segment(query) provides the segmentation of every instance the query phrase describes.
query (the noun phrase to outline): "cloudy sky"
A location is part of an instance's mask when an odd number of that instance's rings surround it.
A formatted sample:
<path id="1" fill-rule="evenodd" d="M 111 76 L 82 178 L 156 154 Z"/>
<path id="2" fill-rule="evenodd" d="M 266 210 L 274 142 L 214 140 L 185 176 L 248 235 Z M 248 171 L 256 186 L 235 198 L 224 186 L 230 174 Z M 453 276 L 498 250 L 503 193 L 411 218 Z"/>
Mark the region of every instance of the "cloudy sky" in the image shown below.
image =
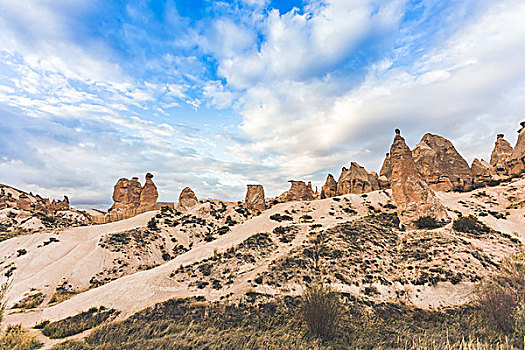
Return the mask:
<path id="1" fill-rule="evenodd" d="M 475 157 L 488 159 L 497 133 L 505 133 L 509 142 L 515 143 L 519 121 L 525 120 L 525 2 L 521 0 L 296 0 L 234 0 L 230 1 L 186 0 L 117 1 L 113 0 L 0 0 L 0 182 L 55 198 L 67 194 L 75 206 L 106 208 L 111 204 L 112 188 L 118 178 L 154 173 L 161 200 L 175 202 L 181 189 L 188 184 L 199 197 L 242 200 L 247 183 L 263 183 L 268 196 L 276 196 L 288 188 L 288 179 L 302 179 L 321 186 L 329 171 L 338 177 L 341 167 L 355 161 L 377 172 L 398 126 L 411 147 L 428 131 L 448 137 L 470 163 Z"/>

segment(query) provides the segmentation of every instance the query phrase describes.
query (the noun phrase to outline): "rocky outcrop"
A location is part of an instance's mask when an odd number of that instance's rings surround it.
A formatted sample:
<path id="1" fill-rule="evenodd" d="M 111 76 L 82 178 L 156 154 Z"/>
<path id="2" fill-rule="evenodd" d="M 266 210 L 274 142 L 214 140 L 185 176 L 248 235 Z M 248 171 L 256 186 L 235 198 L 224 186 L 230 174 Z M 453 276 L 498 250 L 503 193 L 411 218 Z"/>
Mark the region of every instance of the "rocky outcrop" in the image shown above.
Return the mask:
<path id="1" fill-rule="evenodd" d="M 157 186 L 153 183 L 152 178 L 154 177 L 151 173 L 147 173 L 145 177 L 145 183 L 142 189 L 140 196 L 140 206 L 144 207 L 153 206 L 157 202 L 158 196 Z"/>
<path id="2" fill-rule="evenodd" d="M 352 162 L 349 169 L 343 168 L 337 184 L 337 195 L 341 195 L 353 193 L 354 194 L 361 194 L 380 189 L 376 173 L 372 172 L 367 172 L 366 169 L 355 162 Z"/>
<path id="3" fill-rule="evenodd" d="M 182 190 L 182 191 L 179 197 L 178 209 L 182 211 L 186 211 L 190 210 L 199 204 L 199 202 L 194 192 L 188 187 L 187 187 Z"/>
<path id="4" fill-rule="evenodd" d="M 422 139 L 412 152 L 413 158 L 419 172 L 434 191 L 468 190 L 472 187 L 473 177 L 471 169 L 465 159 L 459 154 L 450 141 L 440 136 L 427 133 Z"/>
<path id="5" fill-rule="evenodd" d="M 337 195 L 337 183 L 332 175 L 333 174 L 328 174 L 325 184 L 322 186 L 320 195 L 321 199 L 329 198 L 334 197 Z"/>
<path id="6" fill-rule="evenodd" d="M 20 194 L 20 195 L 16 202 L 16 208 L 21 210 L 30 211 L 32 210 L 32 203 L 28 196 L 25 194 Z"/>
<path id="7" fill-rule="evenodd" d="M 266 209 L 265 200 L 265 195 L 264 190 L 262 185 L 247 185 L 247 192 L 245 197 L 245 201 L 246 207 L 250 212 L 260 212 Z"/>
<path id="8" fill-rule="evenodd" d="M 290 180 L 291 188 L 286 192 L 279 196 L 279 200 L 284 202 L 297 201 L 310 201 L 314 199 L 313 195 L 312 195 L 304 181 L 300 181 Z"/>
<path id="9" fill-rule="evenodd" d="M 507 163 L 513 151 L 513 148 L 509 142 L 504 139 L 504 134 L 498 134 L 497 137 L 494 148 L 491 155 L 490 164 L 495 170 L 498 174 L 503 175 L 507 174 Z"/>
<path id="10" fill-rule="evenodd" d="M 493 166 L 482 159 L 481 161 L 475 158 L 473 162 L 471 167 L 474 178 L 474 183 L 478 185 L 482 185 L 489 182 L 497 175 L 495 170 Z"/>
<path id="11" fill-rule="evenodd" d="M 525 170 L 525 122 L 521 122 L 521 129 L 518 131 L 519 135 L 515 146 L 512 153 L 509 158 L 507 163 L 508 173 L 511 175 L 516 176 L 522 174 Z"/>
<path id="12" fill-rule="evenodd" d="M 70 205 L 69 198 L 66 196 L 64 196 L 63 200 L 59 201 L 53 201 L 51 205 L 53 211 L 65 211 L 70 210 Z"/>
<path id="13" fill-rule="evenodd" d="M 406 144 L 404 138 L 400 136 L 400 131 L 396 129 L 396 135 L 390 150 L 392 170 L 391 184 L 393 196 L 396 203 L 398 215 L 401 223 L 409 228 L 413 228 L 416 220 L 422 217 L 429 216 L 438 220 L 447 219 L 447 213 L 445 209 L 436 197 L 433 191 L 419 172 L 410 150 Z"/>
<path id="14" fill-rule="evenodd" d="M 385 189 L 390 187 L 390 181 L 392 174 L 392 169 L 391 165 L 390 154 L 386 152 L 386 155 L 379 174 L 378 182 L 381 189 Z"/>

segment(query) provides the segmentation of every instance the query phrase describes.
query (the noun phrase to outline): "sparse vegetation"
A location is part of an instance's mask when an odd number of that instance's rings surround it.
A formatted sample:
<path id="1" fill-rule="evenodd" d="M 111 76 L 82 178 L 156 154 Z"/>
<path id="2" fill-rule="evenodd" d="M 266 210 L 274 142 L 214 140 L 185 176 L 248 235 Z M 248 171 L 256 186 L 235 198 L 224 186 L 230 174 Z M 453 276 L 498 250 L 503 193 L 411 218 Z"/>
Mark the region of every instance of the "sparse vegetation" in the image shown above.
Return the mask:
<path id="1" fill-rule="evenodd" d="M 417 228 L 420 229 L 433 229 L 438 228 L 443 226 L 447 223 L 445 222 L 436 220 L 434 217 L 429 216 L 425 216 L 419 218 L 414 222 Z"/>
<path id="2" fill-rule="evenodd" d="M 45 297 L 44 293 L 39 292 L 37 293 L 31 294 L 25 297 L 13 306 L 13 308 L 24 309 L 32 309 L 38 307 L 44 301 Z"/>
<path id="3" fill-rule="evenodd" d="M 475 216 L 470 215 L 468 216 L 464 216 L 460 217 L 453 222 L 453 229 L 460 232 L 472 234 L 482 234 L 491 232 L 490 228 L 478 220 Z"/>
<path id="4" fill-rule="evenodd" d="M 293 219 L 293 217 L 289 215 L 286 214 L 282 215 L 278 213 L 270 216 L 270 219 L 278 222 L 287 221 L 292 221 Z"/>
<path id="5" fill-rule="evenodd" d="M 332 288 L 326 285 L 314 284 L 306 288 L 302 298 L 301 311 L 301 318 L 305 323 L 311 333 L 315 336 L 322 338 L 328 338 L 334 334 L 340 320 L 341 305 L 338 294 L 334 292 Z"/>

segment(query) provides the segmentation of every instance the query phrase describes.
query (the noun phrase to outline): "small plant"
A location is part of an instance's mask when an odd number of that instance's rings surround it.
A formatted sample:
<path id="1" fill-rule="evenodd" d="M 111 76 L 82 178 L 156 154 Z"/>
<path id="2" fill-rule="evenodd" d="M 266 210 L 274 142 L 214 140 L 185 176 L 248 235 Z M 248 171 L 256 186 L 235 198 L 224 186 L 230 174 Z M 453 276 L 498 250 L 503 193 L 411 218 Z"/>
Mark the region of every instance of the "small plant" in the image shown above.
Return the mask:
<path id="1" fill-rule="evenodd" d="M 321 338 L 327 338 L 334 334 L 340 320 L 341 316 L 340 312 L 341 308 L 341 303 L 339 297 L 331 287 L 326 285 L 312 285 L 306 289 L 303 295 L 301 308 L 300 312 L 302 319 L 306 324 L 309 330 L 312 334 Z"/>
<path id="2" fill-rule="evenodd" d="M 460 217 L 453 222 L 453 229 L 460 232 L 474 234 L 479 234 L 492 232 L 490 228 L 478 220 L 475 216 L 470 215 L 461 217 Z"/>
<path id="3" fill-rule="evenodd" d="M 147 225 L 148 229 L 153 230 L 158 230 L 157 221 L 156 222 L 155 218 L 151 218 L 148 222 Z"/>
<path id="4" fill-rule="evenodd" d="M 270 219 L 278 222 L 287 221 L 291 221 L 294 219 L 289 215 L 282 215 L 278 213 L 270 216 Z"/>
<path id="5" fill-rule="evenodd" d="M 38 293 L 29 295 L 25 297 L 13 306 L 13 308 L 24 309 L 32 309 L 38 307 L 44 301 L 45 297 L 43 293 L 39 292 Z"/>

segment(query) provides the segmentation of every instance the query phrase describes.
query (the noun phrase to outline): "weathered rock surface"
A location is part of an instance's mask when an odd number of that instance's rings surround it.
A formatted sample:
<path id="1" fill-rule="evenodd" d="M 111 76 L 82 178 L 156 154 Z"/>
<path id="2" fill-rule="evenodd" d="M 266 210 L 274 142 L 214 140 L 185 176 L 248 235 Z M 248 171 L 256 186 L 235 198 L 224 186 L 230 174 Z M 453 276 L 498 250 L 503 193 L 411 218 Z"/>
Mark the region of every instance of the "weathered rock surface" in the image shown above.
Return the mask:
<path id="1" fill-rule="evenodd" d="M 152 181 L 153 176 L 151 173 L 147 173 L 145 177 L 145 183 L 142 189 L 140 196 L 140 206 L 145 207 L 149 207 L 154 205 L 157 201 L 158 197 L 158 193 L 156 185 Z"/>
<path id="2" fill-rule="evenodd" d="M 391 164 L 390 155 L 388 152 L 386 155 L 380 171 L 378 180 L 380 188 L 382 189 L 389 188 L 390 186 L 390 181 L 392 174 L 392 169 Z"/>
<path id="3" fill-rule="evenodd" d="M 179 201 L 178 206 L 179 210 L 186 211 L 190 210 L 191 209 L 199 204 L 199 202 L 194 192 L 188 187 L 187 187 L 182 190 L 182 191 L 179 197 Z"/>
<path id="4" fill-rule="evenodd" d="M 284 202 L 297 201 L 310 201 L 314 199 L 313 195 L 312 195 L 304 181 L 300 181 L 290 180 L 291 188 L 286 192 L 279 196 L 279 200 Z"/>
<path id="5" fill-rule="evenodd" d="M 329 198 L 334 197 L 337 195 L 337 183 L 334 178 L 332 174 L 328 174 L 325 184 L 322 186 L 321 193 L 321 199 Z"/>
<path id="6" fill-rule="evenodd" d="M 510 175 L 519 175 L 525 172 L 525 122 L 521 122 L 521 128 L 518 132 L 519 134 L 517 142 L 514 148 L 512 153 L 509 158 L 507 165 L 508 171 Z"/>
<path id="7" fill-rule="evenodd" d="M 64 196 L 63 200 L 59 201 L 53 201 L 51 207 L 56 211 L 63 211 L 70 210 L 70 205 L 69 198 L 66 196 Z"/>
<path id="8" fill-rule="evenodd" d="M 30 211 L 32 210 L 32 205 L 31 201 L 27 195 L 25 194 L 21 194 L 16 202 L 16 207 L 21 210 Z"/>
<path id="9" fill-rule="evenodd" d="M 497 175 L 494 167 L 482 159 L 481 161 L 476 158 L 473 161 L 471 168 L 474 178 L 474 183 L 479 184 L 483 184 L 489 182 L 493 177 Z"/>
<path id="10" fill-rule="evenodd" d="M 400 136 L 400 131 L 396 129 L 396 135 L 390 150 L 391 157 L 392 173 L 391 183 L 394 200 L 396 202 L 398 215 L 401 223 L 410 228 L 414 228 L 414 221 L 421 217 L 430 216 L 438 220 L 446 219 L 448 217 L 445 209 L 436 197 L 433 191 L 419 172 L 410 150 L 406 144 L 404 138 Z"/>
<path id="11" fill-rule="evenodd" d="M 262 211 L 266 209 L 265 200 L 265 195 L 264 190 L 262 185 L 247 185 L 247 192 L 245 198 L 245 203 L 248 210 L 252 212 L 258 212 Z"/>
<path id="12" fill-rule="evenodd" d="M 354 194 L 360 194 L 369 192 L 380 189 L 376 173 L 372 172 L 367 172 L 366 169 L 355 162 L 352 162 L 349 169 L 343 168 L 337 184 L 337 195 L 341 195 L 353 193 Z"/>
<path id="13" fill-rule="evenodd" d="M 499 174 L 503 175 L 507 174 L 507 163 L 513 151 L 513 147 L 511 145 L 508 141 L 504 139 L 504 134 L 498 134 L 497 137 L 494 148 L 491 155 L 490 164 L 495 170 Z"/>
<path id="14" fill-rule="evenodd" d="M 456 150 L 451 142 L 443 137 L 427 133 L 422 139 L 412 152 L 413 158 L 418 170 L 425 180 L 434 191 L 468 190 L 472 187 L 473 177 L 472 172 L 467 162 Z"/>
<path id="15" fill-rule="evenodd" d="M 110 211 L 115 210 L 122 210 L 135 209 L 140 206 L 140 198 L 142 187 L 137 177 L 134 177 L 130 180 L 123 178 L 119 179 L 114 187 L 113 198 L 114 203 L 110 209 Z"/>

